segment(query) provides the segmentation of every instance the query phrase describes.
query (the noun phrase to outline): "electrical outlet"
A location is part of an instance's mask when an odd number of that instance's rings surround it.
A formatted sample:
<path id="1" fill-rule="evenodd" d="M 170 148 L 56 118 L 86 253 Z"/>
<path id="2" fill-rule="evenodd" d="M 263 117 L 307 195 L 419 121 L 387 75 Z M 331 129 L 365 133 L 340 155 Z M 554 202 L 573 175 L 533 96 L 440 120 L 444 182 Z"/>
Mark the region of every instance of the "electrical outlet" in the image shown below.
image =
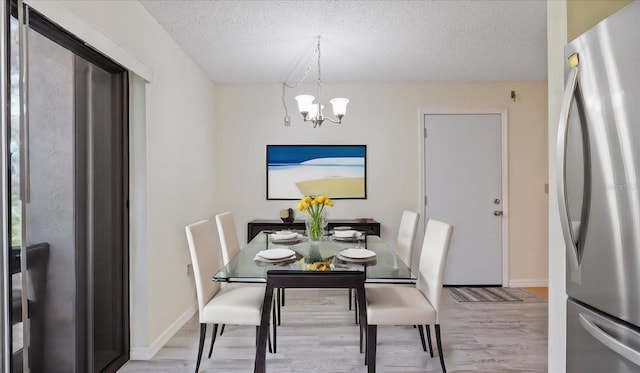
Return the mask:
<path id="1" fill-rule="evenodd" d="M 288 116 L 288 115 L 284 117 L 284 126 L 290 127 L 289 126 L 291 125 L 291 121 L 290 116 Z"/>
<path id="2" fill-rule="evenodd" d="M 192 276 L 193 274 L 193 269 L 192 264 L 187 264 L 187 276 Z"/>

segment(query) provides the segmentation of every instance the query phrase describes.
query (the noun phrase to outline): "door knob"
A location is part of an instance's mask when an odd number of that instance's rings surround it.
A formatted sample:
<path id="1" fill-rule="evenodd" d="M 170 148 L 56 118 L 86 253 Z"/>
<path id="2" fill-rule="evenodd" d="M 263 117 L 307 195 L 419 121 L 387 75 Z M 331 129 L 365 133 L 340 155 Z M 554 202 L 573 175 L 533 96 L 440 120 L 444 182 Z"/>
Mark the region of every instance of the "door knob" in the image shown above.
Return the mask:
<path id="1" fill-rule="evenodd" d="M 494 215 L 497 216 L 501 216 L 503 215 L 503 211 L 500 211 L 496 210 L 495 212 L 494 210 Z"/>

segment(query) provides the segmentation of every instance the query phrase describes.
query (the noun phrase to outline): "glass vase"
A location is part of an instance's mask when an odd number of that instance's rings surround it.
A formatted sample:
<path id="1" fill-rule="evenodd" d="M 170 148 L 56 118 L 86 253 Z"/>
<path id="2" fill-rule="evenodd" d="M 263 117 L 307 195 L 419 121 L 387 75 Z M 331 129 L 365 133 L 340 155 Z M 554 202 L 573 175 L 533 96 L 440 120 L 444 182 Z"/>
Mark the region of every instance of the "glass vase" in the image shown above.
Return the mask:
<path id="1" fill-rule="evenodd" d="M 312 242 L 320 241 L 324 233 L 325 228 L 328 223 L 326 212 L 323 211 L 320 215 L 315 217 L 308 215 L 305 222 L 306 227 L 307 235 Z"/>
<path id="2" fill-rule="evenodd" d="M 320 241 L 311 241 L 310 243 L 308 255 L 305 258 L 305 262 L 308 264 L 322 262 L 323 258 L 319 248 L 320 243 L 318 242 Z"/>

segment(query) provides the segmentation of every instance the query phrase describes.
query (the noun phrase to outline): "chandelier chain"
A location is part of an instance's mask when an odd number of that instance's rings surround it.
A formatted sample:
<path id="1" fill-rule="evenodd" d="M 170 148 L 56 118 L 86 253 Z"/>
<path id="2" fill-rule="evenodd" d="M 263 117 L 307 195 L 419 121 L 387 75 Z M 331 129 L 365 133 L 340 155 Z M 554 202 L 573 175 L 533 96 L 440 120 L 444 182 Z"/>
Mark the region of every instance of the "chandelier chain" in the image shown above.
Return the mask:
<path id="1" fill-rule="evenodd" d="M 317 46 L 313 54 L 310 59 L 306 69 L 301 78 L 294 84 L 289 84 L 286 82 L 283 83 L 285 87 L 293 89 L 298 87 L 305 81 L 309 74 L 311 70 L 313 64 L 317 58 L 318 64 L 318 71 L 320 74 L 320 36 L 318 36 L 317 41 Z"/>
<path id="2" fill-rule="evenodd" d="M 317 62 L 318 72 L 318 83 L 320 86 L 321 82 L 321 61 L 320 42 L 320 36 L 318 36 L 317 45 L 317 58 L 318 64 Z"/>

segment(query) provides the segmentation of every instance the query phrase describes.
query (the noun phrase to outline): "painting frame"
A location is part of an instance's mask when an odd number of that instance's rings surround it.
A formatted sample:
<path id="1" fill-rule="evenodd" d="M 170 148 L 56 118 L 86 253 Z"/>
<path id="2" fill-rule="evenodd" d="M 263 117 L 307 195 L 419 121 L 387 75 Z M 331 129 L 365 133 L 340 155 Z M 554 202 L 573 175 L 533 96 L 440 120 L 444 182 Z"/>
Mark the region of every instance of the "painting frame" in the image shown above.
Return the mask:
<path id="1" fill-rule="evenodd" d="M 367 145 L 299 144 L 267 144 L 266 149 L 266 200 L 297 200 L 306 195 L 326 195 L 333 199 L 367 199 Z"/>

